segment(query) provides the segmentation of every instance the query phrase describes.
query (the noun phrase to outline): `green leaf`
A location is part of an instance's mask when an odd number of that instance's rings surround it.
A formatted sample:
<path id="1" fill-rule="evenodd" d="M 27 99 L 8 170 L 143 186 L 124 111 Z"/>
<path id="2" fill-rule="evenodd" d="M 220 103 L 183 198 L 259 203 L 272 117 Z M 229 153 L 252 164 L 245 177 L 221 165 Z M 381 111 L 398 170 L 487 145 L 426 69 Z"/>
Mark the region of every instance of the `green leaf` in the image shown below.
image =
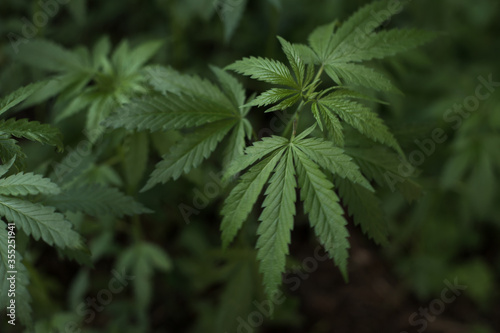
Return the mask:
<path id="1" fill-rule="evenodd" d="M 233 113 L 234 106 L 229 98 L 214 84 L 207 80 L 194 75 L 184 75 L 169 67 L 157 66 L 150 66 L 145 69 L 147 80 L 153 87 L 156 90 L 162 93 L 170 92 L 169 93 L 186 95 L 195 97 L 197 99 L 202 99 L 216 105 L 218 105 L 225 110 L 231 110 Z"/>
<path id="2" fill-rule="evenodd" d="M 294 79 L 288 67 L 284 64 L 276 60 L 258 57 L 252 57 L 248 58 L 244 58 L 226 67 L 226 68 L 258 80 L 274 84 L 282 85 L 294 88 L 295 89 L 300 89 L 300 87 Z"/>
<path id="3" fill-rule="evenodd" d="M 92 51 L 92 57 L 93 61 L 94 69 L 97 70 L 102 66 L 103 62 L 107 62 L 107 59 L 109 54 L 111 50 L 111 42 L 109 36 L 103 36 L 95 43 L 93 48 Z"/>
<path id="4" fill-rule="evenodd" d="M 347 178 L 352 182 L 360 185 L 372 192 L 375 190 L 373 188 L 365 177 L 361 173 L 357 165 L 353 161 L 351 157 L 345 154 L 343 149 L 334 146 L 332 142 L 323 140 L 318 138 L 310 138 L 297 141 L 293 141 L 294 145 L 298 148 L 321 167 L 342 178 Z"/>
<path id="5" fill-rule="evenodd" d="M 259 106 L 257 107 L 265 106 L 279 102 L 279 104 L 265 111 L 268 112 L 280 110 L 283 110 L 292 106 L 300 100 L 301 96 L 300 92 L 296 90 L 292 90 L 283 88 L 271 88 L 255 98 L 250 102 L 245 105 L 250 106 Z"/>
<path id="6" fill-rule="evenodd" d="M 59 187 L 49 179 L 42 176 L 31 173 L 21 173 L 23 172 L 9 176 L 6 178 L 0 179 L 0 195 L 11 195 L 15 196 L 22 195 L 51 194 L 56 194 L 60 193 Z"/>
<path id="7" fill-rule="evenodd" d="M 277 37 L 281 44 L 283 52 L 284 52 L 289 62 L 295 77 L 296 82 L 297 82 L 299 87 L 303 88 L 305 84 L 305 63 L 301 58 L 299 53 L 295 46 L 290 43 L 284 39 L 278 36 Z"/>
<path id="8" fill-rule="evenodd" d="M 190 97 L 191 96 L 168 94 L 170 95 L 160 96 L 146 97 L 128 104 L 119 109 L 115 114 L 111 116 L 104 122 L 107 126 L 115 128 L 124 128 L 128 130 L 149 130 L 152 132 L 193 127 L 234 117 L 234 113 L 230 110 L 223 108 L 219 105 L 203 99 Z"/>
<path id="9" fill-rule="evenodd" d="M 56 213 L 54 207 L 47 207 L 24 200 L 2 196 L 0 196 L 0 215 L 4 216 L 8 221 L 14 223 L 28 235 L 32 235 L 35 240 L 42 239 L 51 246 L 55 245 L 62 248 L 81 248 L 83 245 L 79 234 L 72 229 L 72 224 L 66 220 L 62 214 Z"/>
<path id="10" fill-rule="evenodd" d="M 214 151 L 218 144 L 226 135 L 235 124 L 234 120 L 222 121 L 206 125 L 197 130 L 171 149 L 170 153 L 165 155 L 162 160 L 157 165 L 146 185 L 141 191 L 145 191 L 151 188 L 158 183 L 165 183 L 171 178 L 175 180 L 185 173 L 196 167 Z"/>
<path id="11" fill-rule="evenodd" d="M 419 198 L 422 193 L 422 187 L 409 178 L 412 175 L 406 175 L 407 169 L 411 165 L 396 154 L 380 146 L 373 146 L 368 148 L 361 147 L 359 148 L 350 147 L 345 149 L 346 153 L 354 158 L 355 162 L 369 179 L 374 181 L 381 186 L 387 187 L 393 191 L 397 188 L 405 198 L 410 202 Z"/>
<path id="12" fill-rule="evenodd" d="M 344 63 L 337 63 L 325 66 L 325 72 L 339 85 L 344 85 L 356 87 L 364 87 L 373 89 L 380 91 L 396 92 L 401 93 L 398 89 L 393 86 L 389 79 L 384 75 L 370 68 L 358 64 Z"/>
<path id="13" fill-rule="evenodd" d="M 108 187 L 98 184 L 86 184 L 88 185 L 75 186 L 64 189 L 60 194 L 46 197 L 44 204 L 55 207 L 61 211 L 82 212 L 91 216 L 98 217 L 104 215 L 110 215 L 120 217 L 126 215 L 130 216 L 152 212 L 136 201 L 131 197 L 125 195 L 115 188 Z"/>
<path id="14" fill-rule="evenodd" d="M 285 148 L 278 148 L 269 156 L 257 164 L 251 167 L 246 173 L 241 176 L 238 183 L 233 189 L 225 200 L 223 208 L 221 212 L 223 219 L 221 225 L 223 247 L 226 248 L 232 241 L 246 219 L 263 188 L 273 170 L 283 154 Z"/>
<path id="15" fill-rule="evenodd" d="M 35 92 L 39 90 L 47 82 L 40 82 L 38 83 L 34 83 L 18 89 L 7 96 L 0 99 L 0 115 L 6 112 L 12 108 L 25 100 L 29 97 Z"/>
<path id="16" fill-rule="evenodd" d="M 148 160 L 149 142 L 147 133 L 132 133 L 126 137 L 124 144 L 124 151 L 123 168 L 125 177 L 130 188 L 135 189 L 138 184 L 142 179 L 147 166 Z"/>
<path id="17" fill-rule="evenodd" d="M 260 107 L 265 106 L 276 103 L 282 100 L 291 98 L 290 99 L 298 94 L 300 95 L 298 91 L 284 88 L 271 88 L 258 96 L 250 102 L 245 105 L 252 106 L 256 106 Z M 289 106 L 294 105 L 295 101 L 289 105 Z"/>
<path id="18" fill-rule="evenodd" d="M 245 169 L 256 162 L 258 160 L 263 158 L 274 151 L 289 143 L 287 139 L 279 136 L 273 136 L 271 137 L 263 137 L 262 140 L 253 143 L 253 145 L 246 148 L 245 150 L 245 154 L 239 158 L 232 161 L 225 173 L 223 179 L 224 181 Z"/>
<path id="19" fill-rule="evenodd" d="M 415 48 L 432 40 L 436 37 L 435 33 L 426 31 L 411 29 L 392 29 L 378 32 L 363 36 L 363 38 L 357 40 L 356 47 L 351 50 L 351 52 L 333 57 L 335 62 L 343 62 L 348 61 L 355 62 L 366 61 L 374 59 L 381 59 L 405 51 Z"/>
<path id="20" fill-rule="evenodd" d="M 227 169 L 231 162 L 236 160 L 244 154 L 244 150 L 246 146 L 246 139 L 250 139 L 252 133 L 247 130 L 252 127 L 247 119 L 243 119 L 236 124 L 232 130 L 231 134 L 229 138 L 227 146 L 224 153 L 223 164 L 224 169 Z"/>
<path id="21" fill-rule="evenodd" d="M 387 245 L 388 228 L 388 224 L 381 206 L 381 201 L 376 195 L 365 188 L 346 179 L 342 179 L 339 177 L 333 177 L 338 188 L 340 196 L 345 205 L 348 207 L 349 215 L 353 217 L 356 225 L 361 225 L 362 231 L 377 243 L 383 245 Z"/>
<path id="22" fill-rule="evenodd" d="M 357 102 L 351 101 L 341 96 L 337 97 L 335 93 L 329 95 L 317 101 L 339 116 L 343 120 L 364 135 L 371 139 L 387 145 L 395 150 L 402 155 L 404 154 L 398 143 L 392 134 L 375 112 Z"/>
<path id="23" fill-rule="evenodd" d="M 44 144 L 52 145 L 57 147 L 59 151 L 63 150 L 62 134 L 57 128 L 46 124 L 41 124 L 37 121 L 30 121 L 27 119 L 23 119 L 17 120 L 13 118 L 6 120 L 0 120 L 0 132 L 6 133 L 19 138 L 24 138 Z"/>
<path id="24" fill-rule="evenodd" d="M 22 105 L 23 108 L 39 105 L 53 97 L 60 95 L 54 106 L 55 110 L 59 113 L 59 104 L 65 103 L 74 98 L 84 90 L 84 88 L 90 84 L 93 78 L 93 74 L 90 72 L 75 72 L 71 71 L 51 78 L 45 81 L 43 85 L 26 100 Z"/>
<path id="25" fill-rule="evenodd" d="M 62 257 L 66 258 L 75 262 L 82 266 L 86 266 L 90 268 L 94 268 L 94 266 L 92 260 L 93 259 L 91 251 L 86 247 L 82 248 L 74 249 L 69 248 L 65 248 L 63 249 L 57 248 L 58 254 Z"/>
<path id="26" fill-rule="evenodd" d="M 0 165 L 0 177 L 1 177 L 7 173 L 10 169 L 14 163 L 16 158 L 16 156 L 14 156 L 6 163 L 2 165 Z"/>
<path id="27" fill-rule="evenodd" d="M 319 110 L 319 107 L 317 102 L 313 102 L 311 106 L 311 111 L 315 119 L 317 124 L 322 132 L 324 131 L 322 116 Z"/>
<path id="28" fill-rule="evenodd" d="M 73 98 L 63 107 L 59 109 L 55 117 L 54 121 L 59 122 L 69 117 L 74 115 L 88 107 L 95 99 L 95 90 L 89 90 L 80 94 Z"/>
<path id="29" fill-rule="evenodd" d="M 87 114 L 85 127 L 87 132 L 87 136 L 91 143 L 95 143 L 99 137 L 105 130 L 102 124 L 103 122 L 111 113 L 118 105 L 112 96 L 108 95 L 102 95 L 97 97 L 92 103 L 89 108 Z"/>
<path id="30" fill-rule="evenodd" d="M 274 171 L 265 194 L 266 197 L 263 203 L 263 210 L 259 218 L 261 222 L 258 228 L 257 233 L 259 236 L 256 246 L 258 250 L 257 259 L 260 260 L 260 271 L 264 276 L 263 281 L 268 297 L 273 297 L 278 288 L 281 283 L 283 273 L 285 269 L 286 256 L 289 252 L 289 246 L 291 238 L 291 231 L 293 228 L 293 220 L 295 213 L 296 189 L 295 169 L 293 163 L 293 156 L 291 150 L 287 149 Z"/>
<path id="31" fill-rule="evenodd" d="M 311 47 L 314 51 L 317 56 L 317 60 L 323 64 L 328 58 L 333 51 L 333 47 L 332 42 L 334 27 L 339 23 L 335 22 L 329 23 L 331 24 L 323 25 L 318 27 L 309 35 L 308 40 Z"/>
<path id="32" fill-rule="evenodd" d="M 337 116 L 330 111 L 323 105 L 319 103 L 314 102 L 311 107 L 312 112 L 322 131 L 321 120 L 325 123 L 325 127 L 327 132 L 327 136 L 338 146 L 344 146 L 344 138 L 343 127 L 341 123 Z"/>
<path id="33" fill-rule="evenodd" d="M 49 175 L 50 179 L 61 187 L 66 187 L 73 183 L 79 182 L 84 175 L 88 171 L 93 168 L 97 158 L 95 154 L 91 153 L 84 155 L 80 154 L 79 150 L 75 149 L 68 152 L 60 162 L 55 162 L 51 163 L 52 171 Z"/>
<path id="34" fill-rule="evenodd" d="M 3 277 L 0 282 L 0 307 L 3 311 L 10 304 L 8 292 L 10 288 L 10 281 L 6 279 L 9 277 L 8 271 L 16 271 L 15 278 L 15 295 L 16 315 L 20 321 L 20 322 L 29 327 L 31 327 L 32 321 L 31 312 L 32 314 L 31 303 L 31 296 L 27 288 L 29 284 L 29 275 L 26 268 L 22 262 L 23 258 L 21 254 L 17 251 L 15 251 L 15 267 L 12 269 L 9 264 L 9 256 L 8 250 L 9 248 L 7 226 L 1 219 L 0 222 L 0 276 Z"/>
<path id="35" fill-rule="evenodd" d="M 234 107 L 237 108 L 242 116 L 243 109 L 239 107 L 245 103 L 245 90 L 240 82 L 234 77 L 228 73 L 224 70 L 214 66 L 210 66 L 211 70 L 213 71 L 217 78 L 223 91 L 226 95 L 231 101 Z"/>
<path id="36" fill-rule="evenodd" d="M 20 51 L 15 58 L 33 67 L 56 72 L 90 70 L 90 64 L 86 64 L 83 58 L 79 56 L 76 52 L 72 52 L 65 49 L 59 45 L 47 40 L 39 39 L 29 40 L 29 43 L 24 44 L 19 47 Z"/>
<path id="37" fill-rule="evenodd" d="M 120 255 L 116 265 L 117 269 L 121 272 L 132 273 L 135 300 L 138 311 L 138 316 L 145 320 L 147 308 L 151 300 L 153 291 L 151 279 L 155 268 L 164 271 L 170 269 L 171 265 L 168 255 L 160 248 L 154 244 L 144 243 L 139 243 L 130 247 Z"/>
<path id="38" fill-rule="evenodd" d="M 9 163 L 14 158 L 14 166 L 19 170 L 25 169 L 25 163 L 26 155 L 18 145 L 16 140 L 10 138 L 9 135 L 3 134 L 0 133 L 0 158 L 3 163 Z"/>
<path id="39" fill-rule="evenodd" d="M 316 129 L 316 124 L 314 124 L 303 131 L 296 136 L 292 141 L 295 142 L 299 141 L 306 138 L 308 136 Z"/>
<path id="40" fill-rule="evenodd" d="M 227 43 L 231 38 L 240 21 L 246 7 L 247 0 L 230 1 L 224 0 L 215 0 L 214 4 L 216 7 L 217 12 L 224 26 L 224 38 Z"/>
<path id="41" fill-rule="evenodd" d="M 157 53 L 164 43 L 160 39 L 155 41 L 150 41 L 143 43 L 139 45 L 128 53 L 126 57 L 127 59 L 127 72 L 132 73 L 136 72 L 148 61 Z"/>
<path id="42" fill-rule="evenodd" d="M 347 263 L 349 243 L 347 239 L 349 235 L 346 226 L 347 223 L 343 216 L 344 212 L 339 204 L 339 199 L 332 189 L 333 185 L 321 171 L 317 165 L 313 162 L 299 149 L 294 147 L 293 150 L 298 177 L 298 181 L 301 199 L 304 203 L 304 210 L 309 216 L 310 221 L 315 230 L 317 236 L 329 254 L 331 259 L 332 257 L 347 281 Z"/>
<path id="43" fill-rule="evenodd" d="M 359 40 L 367 34 L 369 34 L 384 22 L 378 20 L 374 17 L 373 13 L 384 11 L 388 14 L 384 19 L 390 19 L 393 13 L 388 10 L 389 2 L 388 0 L 384 0 L 373 2 L 363 7 L 351 16 L 331 35 L 332 31 L 330 29 L 330 38 L 323 40 L 321 45 L 326 45 L 328 46 L 323 48 L 326 50 L 323 55 L 323 60 L 327 62 L 343 54 L 348 53 L 354 48 L 354 49 L 358 47 Z M 326 32 L 324 34 L 326 37 Z"/>
<path id="44" fill-rule="evenodd" d="M 316 54 L 309 46 L 303 44 L 299 44 L 293 43 L 295 44 L 292 44 L 302 60 L 307 64 L 316 64 L 320 62 L 317 55 Z"/>

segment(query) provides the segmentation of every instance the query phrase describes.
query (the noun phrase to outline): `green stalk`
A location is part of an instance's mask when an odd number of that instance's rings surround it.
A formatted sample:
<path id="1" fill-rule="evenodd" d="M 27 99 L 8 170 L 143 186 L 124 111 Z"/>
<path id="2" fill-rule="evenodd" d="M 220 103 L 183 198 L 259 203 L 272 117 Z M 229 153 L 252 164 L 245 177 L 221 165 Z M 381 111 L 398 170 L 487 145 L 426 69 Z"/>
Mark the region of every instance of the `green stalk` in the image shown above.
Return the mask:
<path id="1" fill-rule="evenodd" d="M 299 117 L 300 113 L 307 102 L 307 98 L 314 92 L 314 85 L 312 85 L 309 89 L 306 94 L 305 99 L 302 100 L 294 114 L 290 120 L 287 124 L 282 134 L 285 137 L 289 135 L 290 131 L 292 132 L 292 138 L 294 138 L 296 134 L 296 130 L 299 119 Z M 324 69 L 324 65 L 322 64 L 317 73 L 313 81 L 313 83 L 314 83 L 319 80 L 322 73 Z"/>

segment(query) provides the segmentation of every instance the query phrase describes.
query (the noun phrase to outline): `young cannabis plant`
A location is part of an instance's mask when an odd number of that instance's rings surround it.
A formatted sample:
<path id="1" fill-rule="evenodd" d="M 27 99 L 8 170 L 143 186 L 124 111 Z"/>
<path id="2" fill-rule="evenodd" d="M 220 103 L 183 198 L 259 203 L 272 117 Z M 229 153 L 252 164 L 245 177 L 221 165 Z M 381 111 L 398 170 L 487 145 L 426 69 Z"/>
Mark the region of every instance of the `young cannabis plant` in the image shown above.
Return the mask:
<path id="1" fill-rule="evenodd" d="M 432 39 L 433 33 L 414 30 L 375 31 L 383 22 L 376 21 L 370 13 L 387 9 L 388 1 L 378 1 L 361 9 L 343 24 L 335 22 L 318 28 L 309 35 L 309 45 L 293 44 L 278 37 L 290 66 L 276 60 L 257 57 L 244 58 L 226 68 L 275 86 L 253 99 L 246 99 L 244 89 L 236 79 L 221 69 L 212 68 L 219 82 L 219 86 L 196 76 L 183 75 L 170 68 L 157 66 L 148 68 L 151 85 L 156 92 L 126 104 L 104 122 L 108 127 L 152 131 L 191 130 L 157 165 L 143 190 L 178 177 L 196 167 L 214 152 L 219 143 L 230 134 L 223 160 L 226 180 L 243 171 L 237 184 L 226 199 L 222 212 L 223 218 L 221 226 L 223 246 L 227 247 L 235 237 L 264 188 L 265 197 L 259 219 L 257 249 L 266 292 L 270 296 L 279 288 L 296 211 L 296 190 L 318 238 L 346 278 L 349 242 L 344 214 L 339 195 L 357 224 L 378 243 L 385 243 L 387 234 L 383 213 L 373 185 L 396 186 L 409 201 L 419 196 L 420 188 L 409 179 L 399 176 L 398 167 L 404 154 L 396 139 L 376 113 L 362 103 L 377 100 L 362 93 L 365 89 L 398 92 L 383 74 L 359 63 L 367 60 L 380 59 L 417 46 Z M 281 136 L 266 137 L 245 149 L 245 140 L 251 138 L 252 126 L 246 118 L 251 106 L 268 107 L 266 113 L 294 108 L 295 112 Z M 303 132 L 297 132 L 304 121 L 300 114 L 310 111 L 316 123 Z M 334 82 L 323 81 L 323 72 Z M 320 130 L 320 137 L 314 137 L 316 127 Z"/>
<path id="2" fill-rule="evenodd" d="M 27 105 L 39 103 L 53 96 L 58 96 L 54 106 L 55 120 L 60 121 L 87 109 L 87 114 L 85 128 L 89 138 L 94 142 L 102 131 L 101 122 L 114 110 L 119 106 L 128 103 L 131 98 L 147 91 L 145 82 L 147 78 L 143 66 L 158 51 L 162 44 L 158 41 L 147 42 L 131 49 L 127 41 L 123 41 L 110 56 L 111 44 L 108 38 L 104 37 L 99 40 L 91 50 L 84 48 L 79 48 L 74 51 L 67 50 L 58 45 L 46 40 L 35 40 L 20 47 L 19 60 L 33 67 L 56 74 L 43 88 L 28 101 Z"/>
<path id="3" fill-rule="evenodd" d="M 277 291 L 285 265 L 295 212 L 296 188 L 300 188 L 300 197 L 316 235 L 345 277 L 347 277 L 347 261 L 349 245 L 345 219 L 331 180 L 332 176 L 351 213 L 366 218 L 366 210 L 378 206 L 373 188 L 365 175 L 374 180 L 375 175 L 368 173 L 362 174 L 358 166 L 344 150 L 346 133 L 344 126 L 352 127 L 365 137 L 388 147 L 401 156 L 403 152 L 395 138 L 377 114 L 359 102 L 371 98 L 353 90 L 358 87 L 395 91 L 390 82 L 381 74 L 358 64 L 362 61 L 389 56 L 416 46 L 431 39 L 434 34 L 413 30 L 373 31 L 383 22 L 375 22 L 371 13 L 387 8 L 387 1 L 380 1 L 364 7 L 336 29 L 337 23 L 319 27 L 309 37 L 309 45 L 294 45 L 278 37 L 290 67 L 276 60 L 250 57 L 236 62 L 226 68 L 259 80 L 276 85 L 250 102 L 251 106 L 273 106 L 265 112 L 283 110 L 298 105 L 289 126 L 282 135 L 266 138 L 245 150 L 245 155 L 232 162 L 225 176 L 229 177 L 248 168 L 226 200 L 222 213 L 223 219 L 221 226 L 223 245 L 227 246 L 233 239 L 250 212 L 264 186 L 268 183 L 259 222 L 257 246 L 263 280 L 267 294 L 271 296 Z M 296 135 L 301 113 L 306 107 L 310 108 L 316 123 L 327 139 L 306 137 L 313 133 L 314 126 Z M 377 240 L 384 241 L 386 232 L 368 223 L 379 223 L 381 219 L 370 219 L 361 223 L 366 224 L 364 231 Z M 335 86 L 321 89 L 321 75 L 324 70 L 334 82 Z"/>
<path id="4" fill-rule="evenodd" d="M 133 101 L 123 107 L 107 119 L 105 124 L 114 128 L 125 128 L 129 130 L 140 130 L 159 131 L 178 130 L 197 127 L 170 150 L 156 166 L 143 190 L 147 190 L 159 183 L 164 183 L 171 179 L 176 179 L 196 167 L 213 152 L 221 141 L 229 134 L 229 140 L 225 148 L 223 164 L 227 165 L 230 161 L 243 154 L 246 139 L 251 137 L 252 131 L 251 125 L 245 117 L 249 111 L 250 107 L 244 107 L 245 101 L 245 92 L 241 84 L 233 76 L 218 68 L 212 66 L 212 70 L 217 77 L 220 87 L 196 76 L 183 75 L 170 68 L 156 66 L 149 69 L 151 76 L 150 82 L 156 90 L 163 93 L 147 96 Z"/>
<path id="5" fill-rule="evenodd" d="M 61 152 L 63 148 L 61 134 L 57 128 L 34 121 L 10 118 L 0 120 L 0 158 L 2 162 L 0 171 L 0 276 L 7 276 L 7 271 L 18 271 L 15 275 L 16 294 L 15 298 L 18 316 L 21 322 L 29 327 L 31 326 L 31 297 L 28 291 L 29 277 L 23 258 L 25 246 L 16 246 L 15 238 L 21 236 L 20 231 L 36 240 L 41 240 L 57 249 L 59 253 L 82 264 L 90 264 L 89 254 L 81 236 L 73 227 L 73 223 L 65 216 L 65 212 L 79 212 L 94 216 L 109 214 L 115 216 L 132 215 L 150 212 L 145 207 L 115 189 L 100 185 L 83 183 L 75 170 L 64 178 L 55 177 L 47 178 L 37 174 L 23 172 L 25 155 L 21 148 L 13 137 L 22 138 L 57 147 Z M 46 81 L 21 88 L 0 100 L 0 116 L 39 91 Z M 4 278 L 0 284 L 0 307 L 5 308 L 9 305 L 9 281 Z"/>

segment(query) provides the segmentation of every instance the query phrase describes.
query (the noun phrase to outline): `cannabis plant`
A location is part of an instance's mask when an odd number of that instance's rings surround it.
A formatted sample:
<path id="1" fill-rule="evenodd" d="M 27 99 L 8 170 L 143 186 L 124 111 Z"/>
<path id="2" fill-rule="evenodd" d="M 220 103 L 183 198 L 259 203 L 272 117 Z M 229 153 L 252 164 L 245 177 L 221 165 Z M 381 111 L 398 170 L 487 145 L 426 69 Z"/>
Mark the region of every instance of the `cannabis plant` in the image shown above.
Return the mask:
<path id="1" fill-rule="evenodd" d="M 142 205 L 113 188 L 97 184 L 92 184 L 78 177 L 78 173 L 74 170 L 68 173 L 71 177 L 57 177 L 54 172 L 48 177 L 30 172 L 24 172 L 26 155 L 15 139 L 25 139 L 57 147 L 59 151 L 63 150 L 62 135 L 56 127 L 25 119 L 12 118 L 0 120 L 0 158 L 3 163 L 0 167 L 0 258 L 0 275 L 6 277 L 1 281 L 0 304 L 3 308 L 11 306 L 14 300 L 16 310 L 10 320 L 15 325 L 16 313 L 21 322 L 27 326 L 32 327 L 30 296 L 28 290 L 29 276 L 26 264 L 30 260 L 23 257 L 28 245 L 28 240 L 22 240 L 23 236 L 30 236 L 37 241 L 41 240 L 58 251 L 61 255 L 74 260 L 81 264 L 91 265 L 89 252 L 84 240 L 74 227 L 70 213 L 84 213 L 95 216 L 109 214 L 118 216 L 138 214 L 148 212 Z M 0 116 L 4 114 L 40 90 L 47 82 L 41 82 L 21 88 L 0 100 Z"/>
<path id="2" fill-rule="evenodd" d="M 105 120 L 104 125 L 113 128 L 123 128 L 129 131 L 183 131 L 186 135 L 164 155 L 141 191 L 146 191 L 158 184 L 173 180 L 197 167 L 223 143 L 224 149 L 222 166 L 226 183 L 239 174 L 237 183 L 227 197 L 221 212 L 222 246 L 228 247 L 248 217 L 260 194 L 264 192 L 256 249 L 266 293 L 270 298 L 277 292 L 285 267 L 296 211 L 297 191 L 317 237 L 346 279 L 349 243 L 343 204 L 366 234 L 379 243 L 386 242 L 388 233 L 377 189 L 381 187 L 395 187 L 410 201 L 418 197 L 421 188 L 409 178 L 401 176 L 398 167 L 405 158 L 400 145 L 378 114 L 369 107 L 370 103 L 381 102 L 371 92 L 399 92 L 383 73 L 360 63 L 371 60 L 380 59 L 411 49 L 432 39 L 434 34 L 423 31 L 402 29 L 384 30 L 379 28 L 383 22 L 372 16 L 372 12 L 389 12 L 387 1 L 379 1 L 364 7 L 342 24 L 336 21 L 317 28 L 308 36 L 309 45 L 291 43 L 278 36 L 287 64 L 275 59 L 248 57 L 227 66 L 225 70 L 212 66 L 218 84 L 194 75 L 184 75 L 170 67 L 156 66 L 149 68 L 151 92 L 126 104 Z M 292 108 L 293 112 L 283 133 L 259 139 L 247 117 L 250 111 L 259 113 L 263 106 L 266 112 L 282 112 Z M 241 84 L 226 69 L 274 85 L 256 97 L 249 97 Z M 246 145 L 253 138 L 253 144 Z"/>

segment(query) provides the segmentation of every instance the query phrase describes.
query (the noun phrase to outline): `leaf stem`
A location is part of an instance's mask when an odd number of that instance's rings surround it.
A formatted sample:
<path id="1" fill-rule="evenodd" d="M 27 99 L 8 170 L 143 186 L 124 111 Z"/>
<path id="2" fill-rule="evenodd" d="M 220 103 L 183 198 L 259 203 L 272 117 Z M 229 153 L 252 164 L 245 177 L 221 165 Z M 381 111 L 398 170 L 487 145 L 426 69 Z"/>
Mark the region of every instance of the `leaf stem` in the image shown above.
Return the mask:
<path id="1" fill-rule="evenodd" d="M 314 83 L 318 81 L 324 69 L 324 65 L 322 64 L 317 72 L 312 84 L 305 96 L 305 99 L 303 99 L 297 108 L 294 114 L 287 124 L 284 130 L 282 135 L 286 137 L 290 132 L 291 130 L 291 137 L 294 138 L 296 134 L 297 126 L 299 120 L 299 116 L 301 111 L 307 102 L 307 98 L 314 92 L 314 87 L 315 89 Z"/>
<path id="2" fill-rule="evenodd" d="M 311 86 L 306 95 L 307 96 L 309 96 L 314 90 L 314 83 L 319 80 L 322 73 L 324 69 L 324 64 L 321 64 L 321 65 L 313 81 Z"/>

